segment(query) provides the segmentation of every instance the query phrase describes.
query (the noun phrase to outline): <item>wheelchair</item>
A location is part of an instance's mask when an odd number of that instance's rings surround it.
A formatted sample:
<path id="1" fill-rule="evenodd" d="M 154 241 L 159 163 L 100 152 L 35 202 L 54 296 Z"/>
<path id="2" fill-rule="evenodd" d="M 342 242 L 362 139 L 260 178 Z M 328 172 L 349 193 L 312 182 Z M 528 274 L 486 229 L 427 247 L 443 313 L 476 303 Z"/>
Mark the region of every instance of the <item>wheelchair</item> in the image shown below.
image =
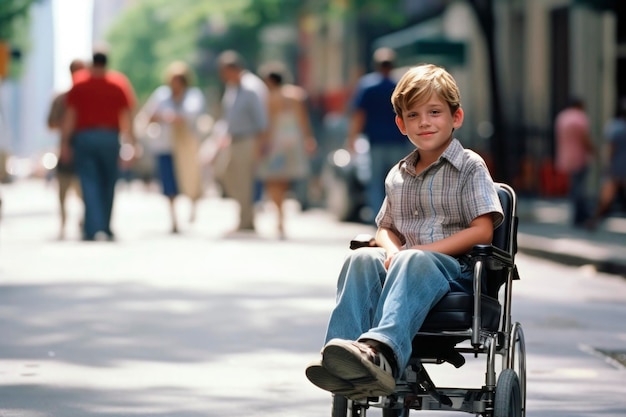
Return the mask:
<path id="1" fill-rule="evenodd" d="M 364 417 L 370 407 L 381 408 L 383 417 L 408 417 L 410 410 L 429 410 L 458 411 L 486 417 L 524 417 L 526 398 L 526 367 L 524 334 L 520 323 L 511 321 L 512 282 L 519 279 L 515 258 L 517 250 L 517 197 L 512 187 L 502 183 L 495 183 L 504 214 L 504 222 L 495 229 L 492 245 L 476 245 L 468 255 L 472 261 L 474 272 L 474 294 L 459 292 L 450 292 L 433 307 L 413 341 L 413 349 L 409 363 L 403 374 L 397 379 L 395 392 L 385 397 L 350 400 L 337 394 L 333 395 L 332 417 Z M 457 369 L 465 364 L 464 354 L 478 358 L 484 356 L 487 362 L 484 385 L 474 388 L 436 387 L 423 364 L 450 363 Z M 361 235 L 351 242 L 351 248 L 374 245 L 374 239 L 367 235 Z M 499 366 L 496 357 L 502 361 Z"/>

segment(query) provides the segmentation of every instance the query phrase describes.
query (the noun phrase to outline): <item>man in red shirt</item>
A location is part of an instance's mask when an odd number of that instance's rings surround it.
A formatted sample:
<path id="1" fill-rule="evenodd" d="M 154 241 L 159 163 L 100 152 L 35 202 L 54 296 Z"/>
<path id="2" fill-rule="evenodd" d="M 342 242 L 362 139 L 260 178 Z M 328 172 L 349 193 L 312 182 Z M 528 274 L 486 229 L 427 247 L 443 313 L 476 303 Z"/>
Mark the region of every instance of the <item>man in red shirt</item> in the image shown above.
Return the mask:
<path id="1" fill-rule="evenodd" d="M 67 110 L 63 120 L 62 133 L 61 160 L 65 162 L 73 160 L 79 177 L 85 206 L 83 240 L 113 240 L 113 235 L 110 225 L 114 197 L 115 185 L 119 175 L 118 161 L 120 149 L 120 137 L 135 147 L 136 141 L 132 127 L 132 115 L 135 102 L 135 96 L 131 85 L 124 75 L 107 69 L 107 55 L 102 52 L 94 52 L 92 67 L 76 74 L 73 86 L 67 95 Z"/>

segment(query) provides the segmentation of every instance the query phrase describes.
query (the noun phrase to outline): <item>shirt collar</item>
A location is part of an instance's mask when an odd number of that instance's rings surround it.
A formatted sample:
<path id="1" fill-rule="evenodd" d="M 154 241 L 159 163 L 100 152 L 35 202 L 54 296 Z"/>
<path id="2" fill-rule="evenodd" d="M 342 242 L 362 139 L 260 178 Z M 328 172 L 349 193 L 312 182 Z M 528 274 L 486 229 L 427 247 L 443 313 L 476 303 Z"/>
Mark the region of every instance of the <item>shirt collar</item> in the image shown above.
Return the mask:
<path id="1" fill-rule="evenodd" d="M 453 138 L 449 145 L 438 159 L 431 166 L 439 165 L 443 160 L 446 160 L 455 168 L 460 171 L 463 164 L 463 152 L 464 148 L 456 138 Z M 400 162 L 400 168 L 403 169 L 412 176 L 416 176 L 415 167 L 420 155 L 417 150 L 415 150 Z"/>

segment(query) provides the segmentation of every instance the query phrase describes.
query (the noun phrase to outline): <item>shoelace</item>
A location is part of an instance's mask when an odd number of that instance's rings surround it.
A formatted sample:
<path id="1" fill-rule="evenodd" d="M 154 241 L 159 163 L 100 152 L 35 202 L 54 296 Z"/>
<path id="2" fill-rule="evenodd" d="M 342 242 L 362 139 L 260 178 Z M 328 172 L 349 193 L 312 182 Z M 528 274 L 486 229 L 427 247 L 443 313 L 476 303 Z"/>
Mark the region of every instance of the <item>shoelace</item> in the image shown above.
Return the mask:
<path id="1" fill-rule="evenodd" d="M 354 346 L 356 346 L 368 359 L 370 361 L 379 367 L 384 371 L 392 373 L 392 368 L 390 364 L 383 354 L 376 351 L 373 347 L 366 343 L 360 342 L 353 342 Z"/>

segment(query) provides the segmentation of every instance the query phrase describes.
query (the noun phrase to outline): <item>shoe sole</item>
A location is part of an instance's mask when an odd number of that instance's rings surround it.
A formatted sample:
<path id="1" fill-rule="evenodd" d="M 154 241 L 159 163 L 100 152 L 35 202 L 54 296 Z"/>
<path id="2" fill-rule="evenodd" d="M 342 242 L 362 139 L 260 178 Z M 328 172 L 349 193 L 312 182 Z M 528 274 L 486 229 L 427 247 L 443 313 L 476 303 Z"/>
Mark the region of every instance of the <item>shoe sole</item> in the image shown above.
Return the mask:
<path id="1" fill-rule="evenodd" d="M 313 364 L 308 366 L 305 372 L 307 377 L 311 383 L 324 390 L 354 400 L 366 398 L 367 394 L 363 393 L 362 387 L 355 386 L 349 381 L 344 380 L 334 375 L 330 371 L 319 364 Z"/>
<path id="2" fill-rule="evenodd" d="M 322 362 L 323 367 L 329 372 L 339 378 L 345 380 L 354 385 L 355 393 L 359 395 L 358 397 L 344 395 L 349 398 L 357 398 L 387 396 L 395 391 L 395 380 L 392 375 L 386 372 L 362 356 L 358 348 L 342 343 L 334 343 L 331 340 L 325 347 L 322 353 L 323 357 Z"/>
<path id="3" fill-rule="evenodd" d="M 305 373 L 310 382 L 322 389 L 335 393 L 352 391 L 354 387 L 350 382 L 342 379 L 334 375 L 317 361 L 309 365 L 306 369 Z"/>

